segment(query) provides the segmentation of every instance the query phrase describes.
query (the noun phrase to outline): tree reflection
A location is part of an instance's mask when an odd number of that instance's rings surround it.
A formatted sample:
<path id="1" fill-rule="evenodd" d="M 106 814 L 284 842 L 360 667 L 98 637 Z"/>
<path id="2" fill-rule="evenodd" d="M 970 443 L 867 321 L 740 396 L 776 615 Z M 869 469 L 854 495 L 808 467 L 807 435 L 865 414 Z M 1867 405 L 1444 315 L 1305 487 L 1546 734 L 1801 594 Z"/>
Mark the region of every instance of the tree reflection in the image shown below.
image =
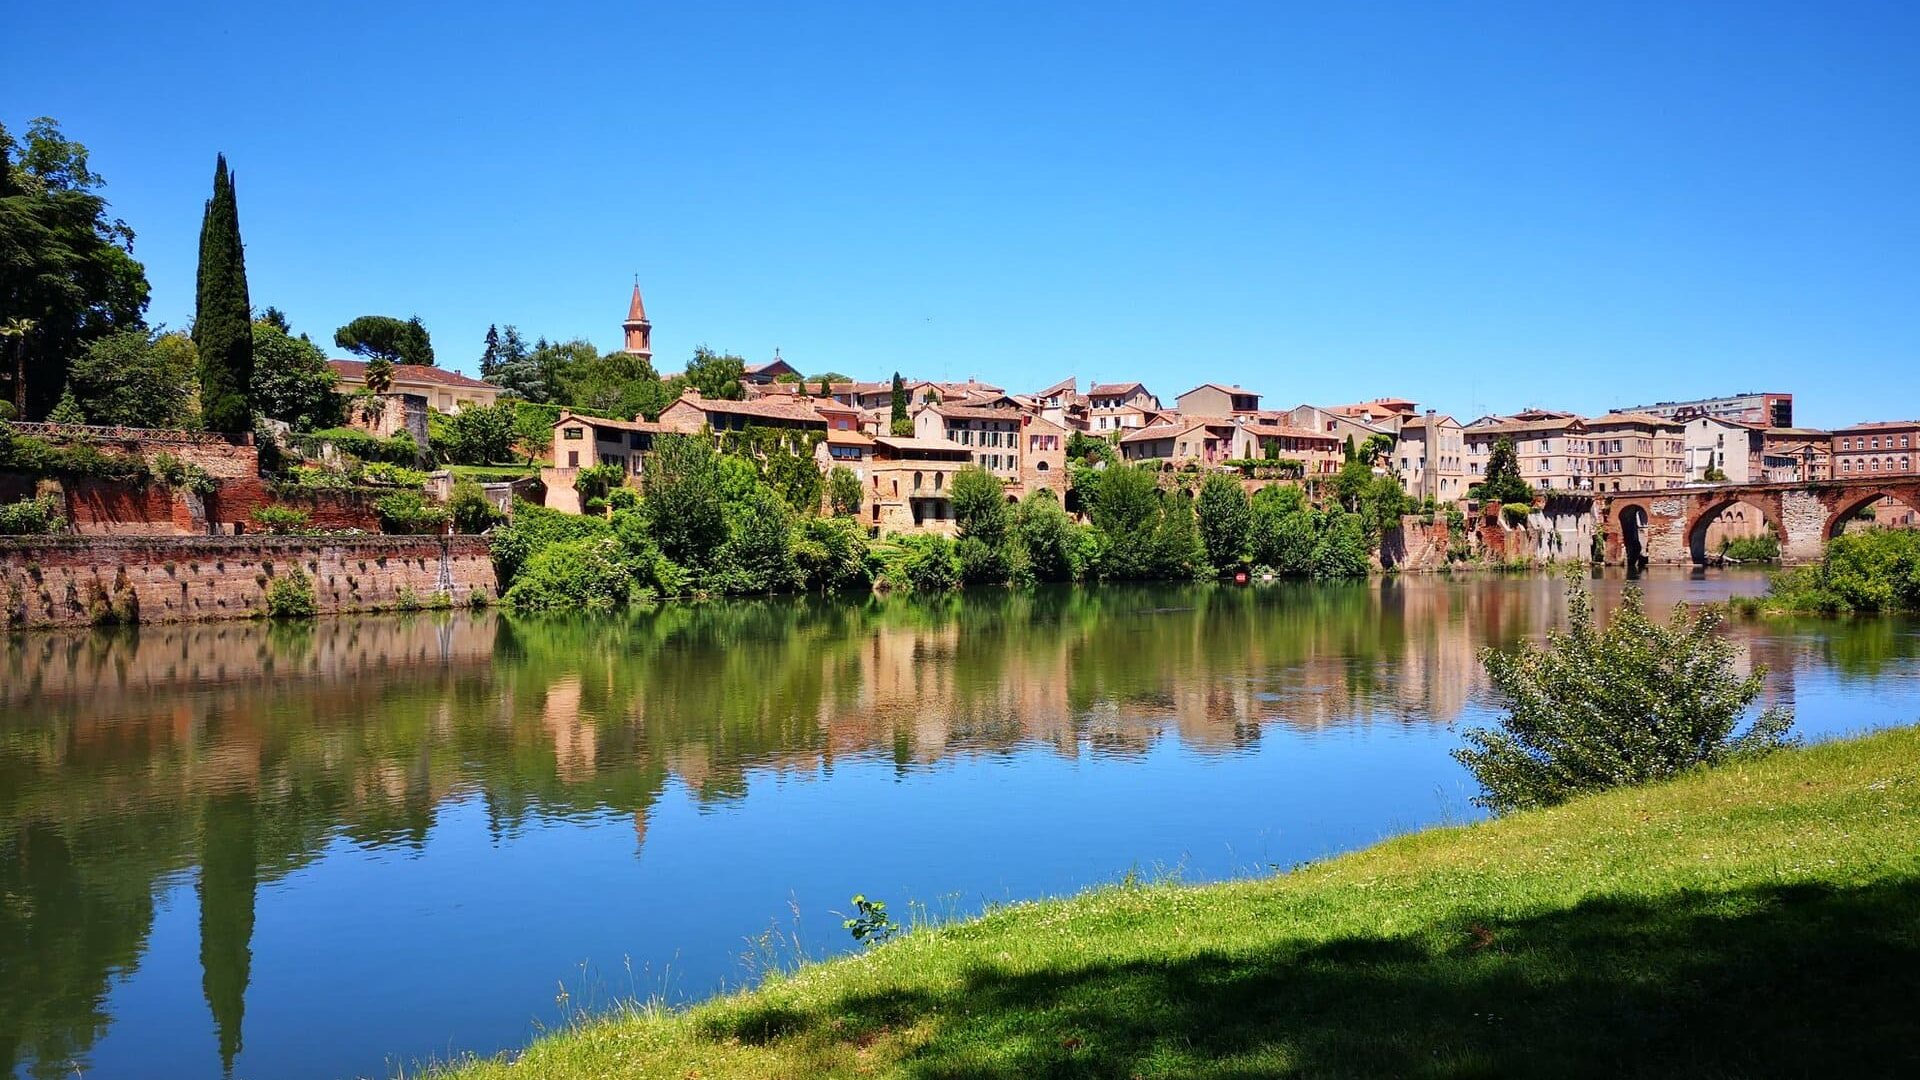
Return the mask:
<path id="1" fill-rule="evenodd" d="M 1039 746 L 1064 755 L 1140 756 L 1167 737 L 1204 752 L 1235 753 L 1278 724 L 1306 732 L 1353 725 L 1449 723 L 1484 689 L 1476 651 L 1544 633 L 1562 614 L 1557 582 L 1484 579 L 1248 589 L 1121 587 L 847 601 L 806 598 L 667 606 L 606 619 L 532 619 L 465 613 L 331 620 L 297 628 L 245 623 L 12 636 L 0 643 L 0 1065 L 63 1076 L 105 1030 L 109 979 L 138 965 L 165 879 L 197 869 L 203 987 L 225 1071 L 241 1051 L 257 890 L 343 841 L 371 847 L 423 845 L 451 799 L 476 798 L 495 836 L 510 836 L 535 819 L 622 817 L 643 841 L 648 813 L 672 779 L 710 803 L 744 798 L 755 771 L 814 771 L 845 758 L 878 759 L 906 771 L 948 758 Z M 1889 631 L 1829 660 L 1856 668 L 1914 655 L 1916 638 Z"/>

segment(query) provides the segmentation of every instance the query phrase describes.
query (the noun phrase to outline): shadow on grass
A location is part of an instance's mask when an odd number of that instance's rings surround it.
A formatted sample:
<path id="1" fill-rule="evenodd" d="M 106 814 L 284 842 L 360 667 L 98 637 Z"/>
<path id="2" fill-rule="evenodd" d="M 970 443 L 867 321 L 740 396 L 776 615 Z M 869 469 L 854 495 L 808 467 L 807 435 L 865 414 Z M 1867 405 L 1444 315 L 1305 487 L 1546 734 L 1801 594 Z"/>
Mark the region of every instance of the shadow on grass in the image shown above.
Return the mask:
<path id="1" fill-rule="evenodd" d="M 902 1070 L 919 1077 L 1388 1075 L 1393 1076 L 1920 1076 L 1920 878 L 1852 889 L 1801 886 L 1681 895 L 1659 903 L 1600 901 L 1521 921 L 1470 918 L 1401 938 L 1354 938 L 1271 949 L 1013 975 L 979 967 L 959 991 L 850 994 L 809 1012 L 767 1006 L 708 1023 L 705 1036 L 766 1044 L 863 1045 L 887 1031 L 920 1022 L 933 1032 Z"/>

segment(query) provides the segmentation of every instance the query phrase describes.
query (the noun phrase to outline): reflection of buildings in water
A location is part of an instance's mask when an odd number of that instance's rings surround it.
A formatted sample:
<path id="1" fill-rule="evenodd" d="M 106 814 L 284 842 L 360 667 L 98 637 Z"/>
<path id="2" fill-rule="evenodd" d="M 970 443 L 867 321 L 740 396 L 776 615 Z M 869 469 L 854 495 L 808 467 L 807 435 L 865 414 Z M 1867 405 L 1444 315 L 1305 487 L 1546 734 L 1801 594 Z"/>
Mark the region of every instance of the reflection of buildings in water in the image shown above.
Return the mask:
<path id="1" fill-rule="evenodd" d="M 540 712 L 541 723 L 551 743 L 557 775 L 564 782 L 579 782 L 593 775 L 598 752 L 597 724 L 581 709 L 582 685 L 579 674 L 570 674 L 548 684 Z"/>

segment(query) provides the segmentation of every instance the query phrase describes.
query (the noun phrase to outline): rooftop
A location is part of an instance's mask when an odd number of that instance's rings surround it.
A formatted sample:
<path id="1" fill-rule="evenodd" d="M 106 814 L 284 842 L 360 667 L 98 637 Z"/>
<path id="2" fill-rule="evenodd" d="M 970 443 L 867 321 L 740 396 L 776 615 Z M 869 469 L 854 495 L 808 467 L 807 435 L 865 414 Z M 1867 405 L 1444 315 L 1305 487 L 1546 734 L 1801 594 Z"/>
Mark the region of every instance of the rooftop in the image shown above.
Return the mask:
<path id="1" fill-rule="evenodd" d="M 498 392 L 503 388 L 456 372 L 435 366 L 398 364 L 393 367 L 393 382 L 426 383 L 454 388 L 481 388 Z M 341 359 L 330 359 L 327 366 L 340 378 L 364 382 L 368 361 Z"/>

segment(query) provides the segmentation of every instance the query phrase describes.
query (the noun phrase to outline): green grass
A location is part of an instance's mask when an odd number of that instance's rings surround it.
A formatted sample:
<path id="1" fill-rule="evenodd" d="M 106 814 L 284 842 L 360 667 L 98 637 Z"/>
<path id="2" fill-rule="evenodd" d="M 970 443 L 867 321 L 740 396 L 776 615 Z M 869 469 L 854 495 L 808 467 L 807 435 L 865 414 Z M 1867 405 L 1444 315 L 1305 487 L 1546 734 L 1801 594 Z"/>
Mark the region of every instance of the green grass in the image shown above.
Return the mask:
<path id="1" fill-rule="evenodd" d="M 538 475 L 541 465 L 451 465 L 447 467 L 455 479 L 471 479 L 477 482 L 505 482 Z"/>
<path id="2" fill-rule="evenodd" d="M 894 1076 L 926 1077 L 1587 1076 L 1920 1076 L 1920 729 L 1899 729 L 1466 827 L 1428 830 L 1273 878 L 1202 887 L 1163 884 L 1104 888 L 1064 901 L 1023 904 L 771 979 L 760 987 L 682 1011 L 637 1008 L 539 1040 L 514 1065 L 484 1060 L 451 1070 L 459 1078 Z"/>

